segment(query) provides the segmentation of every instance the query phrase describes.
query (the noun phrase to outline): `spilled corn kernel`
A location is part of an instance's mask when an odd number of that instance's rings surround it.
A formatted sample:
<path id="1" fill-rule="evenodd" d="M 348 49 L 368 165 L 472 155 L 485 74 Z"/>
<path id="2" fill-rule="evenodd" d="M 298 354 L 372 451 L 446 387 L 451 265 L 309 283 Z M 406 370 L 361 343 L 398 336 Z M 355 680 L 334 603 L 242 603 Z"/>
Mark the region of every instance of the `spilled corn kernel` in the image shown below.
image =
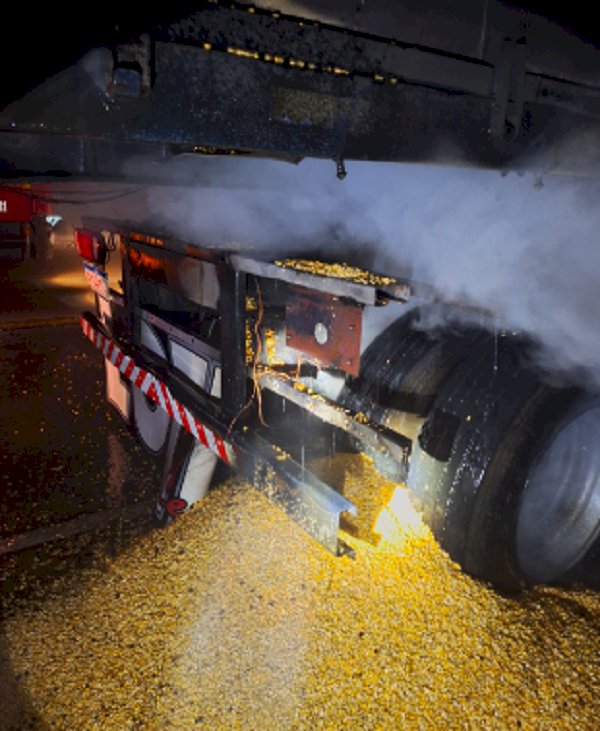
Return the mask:
<path id="1" fill-rule="evenodd" d="M 43 729 L 288 729 L 311 731 L 315 729 L 595 729 L 600 712 L 600 637 L 598 630 L 600 596 L 593 592 L 541 588 L 516 599 L 505 598 L 462 573 L 439 547 L 407 500 L 403 488 L 381 479 L 365 458 L 349 456 L 309 466 L 359 504 L 361 517 L 343 536 L 356 553 L 356 559 L 332 557 L 262 496 L 240 480 L 232 479 L 163 531 L 151 532 L 100 568 L 86 571 L 77 592 L 52 591 L 37 602 L 15 604 L 7 610 L 3 625 L 7 659 Z"/>

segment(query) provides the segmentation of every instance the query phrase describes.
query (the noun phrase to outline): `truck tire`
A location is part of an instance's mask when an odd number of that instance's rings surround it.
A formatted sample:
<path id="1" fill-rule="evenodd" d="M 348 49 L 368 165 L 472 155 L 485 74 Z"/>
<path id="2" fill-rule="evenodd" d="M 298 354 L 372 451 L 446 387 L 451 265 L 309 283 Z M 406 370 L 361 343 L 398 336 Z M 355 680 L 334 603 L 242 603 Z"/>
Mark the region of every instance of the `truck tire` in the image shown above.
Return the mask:
<path id="1" fill-rule="evenodd" d="M 465 566 L 472 573 L 490 579 L 499 586 L 510 590 L 525 585 L 544 584 L 567 585 L 577 582 L 597 587 L 600 577 L 600 398 L 575 390 L 555 390 L 542 387 L 518 417 L 496 451 L 477 496 L 465 546 Z"/>
<path id="2" fill-rule="evenodd" d="M 360 376 L 349 379 L 340 397 L 341 402 L 348 408 L 365 413 L 371 420 L 384 424 L 389 410 L 400 410 L 423 416 L 429 412 L 439 386 L 456 365 L 476 344 L 485 334 L 480 328 L 462 326 L 458 328 L 425 328 L 422 323 L 435 321 L 446 322 L 451 313 L 446 306 L 436 304 L 414 308 L 394 322 L 376 337 L 361 357 Z"/>
<path id="3" fill-rule="evenodd" d="M 440 385 L 461 359 L 465 358 L 485 334 L 480 328 L 470 327 L 425 329 L 424 322 L 447 322 L 450 313 L 445 305 L 435 304 L 414 308 L 394 322 L 375 338 L 362 356 L 359 376 L 348 380 L 338 400 L 344 407 L 364 414 L 373 421 L 387 428 L 394 429 L 393 416 L 395 412 L 406 412 L 419 417 L 425 417 L 431 409 Z M 361 446 L 358 442 L 350 439 L 352 448 L 364 452 L 372 458 L 378 471 L 388 479 L 399 481 L 404 473 L 404 466 L 395 464 L 376 450 Z"/>
<path id="4" fill-rule="evenodd" d="M 573 389 L 554 388 L 540 381 L 533 372 L 509 361 L 486 387 L 478 362 L 458 368 L 436 402 L 435 409 L 423 428 L 411 460 L 408 485 L 442 547 L 469 573 L 511 593 L 532 584 L 567 584 L 577 581 L 591 584 L 598 580 L 592 561 L 600 533 L 600 462 L 596 438 L 600 432 L 600 406 L 597 399 Z M 434 426 L 438 412 L 451 414 L 456 420 L 447 462 L 432 456 L 438 448 L 435 442 L 449 437 Z M 580 460 L 581 455 L 593 455 Z"/>
<path id="5" fill-rule="evenodd" d="M 598 580 L 597 557 L 600 553 L 600 446 L 600 400 L 575 389 L 549 385 L 529 363 L 527 342 L 517 337 L 499 337 L 482 330 L 467 337 L 451 332 L 432 336 L 442 342 L 455 340 L 448 352 L 463 352 L 442 368 L 442 377 L 429 376 L 431 348 L 420 348 L 426 367 L 423 378 L 412 381 L 425 387 L 416 397 L 435 387 L 436 392 L 429 400 L 428 412 L 412 452 L 407 483 L 412 496 L 440 544 L 469 573 L 509 592 L 534 583 L 566 584 L 576 580 L 592 584 Z M 385 331 L 365 353 L 362 378 L 377 376 L 378 342 L 387 350 L 387 357 L 403 366 L 410 360 L 403 348 L 411 350 L 420 337 L 412 334 L 409 320 L 390 327 L 393 333 L 405 336 L 391 346 L 390 331 Z M 408 381 L 404 374 L 391 378 L 385 375 L 378 387 L 388 404 L 411 403 L 402 393 Z M 375 393 L 356 378 L 352 403 L 360 404 L 361 392 Z M 390 380 L 401 387 L 400 402 L 389 391 Z M 409 370 L 419 367 L 418 358 Z"/>

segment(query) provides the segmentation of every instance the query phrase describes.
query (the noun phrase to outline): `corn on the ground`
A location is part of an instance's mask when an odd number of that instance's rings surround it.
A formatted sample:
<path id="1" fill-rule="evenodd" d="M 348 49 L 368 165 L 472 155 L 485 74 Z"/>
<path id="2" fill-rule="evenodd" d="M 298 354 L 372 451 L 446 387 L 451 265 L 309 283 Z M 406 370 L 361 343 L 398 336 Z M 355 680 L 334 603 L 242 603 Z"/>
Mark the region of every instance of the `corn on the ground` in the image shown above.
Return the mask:
<path id="1" fill-rule="evenodd" d="M 16 604 L 2 623 L 8 658 L 42 728 L 71 730 L 180 729 L 308 730 L 425 729 L 597 729 L 600 716 L 600 596 L 594 592 L 538 589 L 517 600 L 502 597 L 467 576 L 442 552 L 398 489 L 374 476 L 366 462 L 352 458 L 345 493 L 384 496 L 388 503 L 376 526 L 382 537 L 378 544 L 347 535 L 357 559 L 332 557 L 258 493 L 234 479 L 214 491 L 192 511 L 162 531 L 147 534 L 100 569 L 89 568 L 78 591 L 52 591 L 40 600 Z"/>

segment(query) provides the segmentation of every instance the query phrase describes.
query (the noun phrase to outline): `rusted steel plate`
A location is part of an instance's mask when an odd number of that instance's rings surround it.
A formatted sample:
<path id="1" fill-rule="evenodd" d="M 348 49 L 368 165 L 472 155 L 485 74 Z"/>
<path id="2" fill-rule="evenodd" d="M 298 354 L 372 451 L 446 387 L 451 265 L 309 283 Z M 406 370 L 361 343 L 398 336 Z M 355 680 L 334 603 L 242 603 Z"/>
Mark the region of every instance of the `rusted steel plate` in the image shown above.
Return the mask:
<path id="1" fill-rule="evenodd" d="M 322 365 L 339 369 L 351 375 L 358 376 L 360 367 L 360 347 L 362 323 L 362 309 L 358 306 L 346 303 L 334 296 L 298 288 L 290 287 L 288 300 L 286 306 L 286 337 L 288 346 L 314 358 Z"/>

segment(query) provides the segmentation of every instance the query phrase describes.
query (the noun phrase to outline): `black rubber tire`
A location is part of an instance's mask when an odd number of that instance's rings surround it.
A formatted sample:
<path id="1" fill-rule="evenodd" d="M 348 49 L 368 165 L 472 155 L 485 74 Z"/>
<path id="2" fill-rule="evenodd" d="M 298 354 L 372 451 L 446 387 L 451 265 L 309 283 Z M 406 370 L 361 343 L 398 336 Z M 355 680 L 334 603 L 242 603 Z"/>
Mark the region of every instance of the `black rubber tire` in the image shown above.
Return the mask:
<path id="1" fill-rule="evenodd" d="M 394 322 L 377 336 L 362 355 L 360 376 L 349 379 L 339 399 L 347 407 L 364 413 L 372 420 L 384 424 L 386 411 L 391 408 L 425 416 L 429 412 L 440 386 L 457 364 L 485 335 L 481 328 L 467 327 L 425 329 L 421 324 L 421 320 L 447 322 L 450 316 L 449 308 L 438 304 L 414 308 Z"/>
<path id="2" fill-rule="evenodd" d="M 464 545 L 464 566 L 471 573 L 491 581 L 497 586 L 509 591 L 540 583 L 566 586 L 577 582 L 590 586 L 598 586 L 600 579 L 600 432 L 600 399 L 577 389 L 557 389 L 542 385 L 526 403 L 495 451 L 474 501 Z M 568 455 L 557 448 L 558 437 L 579 423 L 587 426 L 586 416 L 593 415 L 594 428 L 587 435 L 579 430 L 576 444 L 567 444 Z M 544 480 L 542 493 L 534 503 L 529 503 L 528 520 L 521 524 L 538 468 L 547 464 L 552 454 L 556 455 L 551 471 L 542 469 Z M 591 460 L 580 460 L 576 454 L 589 449 Z M 575 461 L 583 465 L 584 474 L 573 467 Z M 553 559 L 550 565 L 545 554 L 549 548 Z M 582 479 L 569 480 L 574 475 Z M 556 505 L 556 495 L 562 499 Z"/>
<path id="3" fill-rule="evenodd" d="M 389 413 L 394 410 L 404 411 L 423 417 L 430 412 L 441 385 L 461 360 L 467 357 L 485 335 L 481 328 L 463 326 L 425 329 L 423 322 L 449 322 L 452 314 L 447 306 L 434 304 L 412 309 L 390 325 L 374 339 L 362 356 L 360 376 L 348 380 L 338 399 L 343 406 L 357 412 L 362 412 L 371 420 L 385 427 L 390 427 Z M 400 481 L 405 473 L 405 467 L 382 455 L 378 450 L 363 447 L 350 438 L 350 448 L 364 452 L 372 458 L 378 471 L 388 479 Z"/>
<path id="4" fill-rule="evenodd" d="M 414 328 L 418 312 L 399 320 L 378 337 L 364 355 L 362 376 L 350 382 L 342 398 L 345 403 L 380 420 L 388 407 L 409 410 L 427 406 L 427 417 L 412 452 L 407 483 L 412 495 L 439 542 L 467 572 L 511 593 L 533 583 L 565 584 L 576 580 L 593 585 L 598 579 L 599 538 L 594 540 L 581 560 L 552 575 L 534 576 L 518 559 L 517 530 L 531 476 L 556 435 L 598 401 L 574 388 L 552 387 L 529 363 L 529 344 L 521 338 L 509 336 L 500 337 L 479 328 L 428 335 Z M 590 479 L 595 480 L 594 466 L 590 466 Z M 425 367 L 419 376 L 421 360 Z M 396 363 L 399 372 L 392 372 Z"/>
<path id="5" fill-rule="evenodd" d="M 519 449 L 536 441 L 533 414 L 550 395 L 535 373 L 524 366 L 521 344 L 508 338 L 496 339 L 489 334 L 471 354 L 469 358 L 459 363 L 440 390 L 430 413 L 414 446 L 409 468 L 408 487 L 440 544 L 469 573 L 510 591 L 518 589 L 525 581 L 512 559 L 510 508 L 518 501 L 518 489 L 508 477 L 513 464 L 506 456 L 513 448 Z"/>

